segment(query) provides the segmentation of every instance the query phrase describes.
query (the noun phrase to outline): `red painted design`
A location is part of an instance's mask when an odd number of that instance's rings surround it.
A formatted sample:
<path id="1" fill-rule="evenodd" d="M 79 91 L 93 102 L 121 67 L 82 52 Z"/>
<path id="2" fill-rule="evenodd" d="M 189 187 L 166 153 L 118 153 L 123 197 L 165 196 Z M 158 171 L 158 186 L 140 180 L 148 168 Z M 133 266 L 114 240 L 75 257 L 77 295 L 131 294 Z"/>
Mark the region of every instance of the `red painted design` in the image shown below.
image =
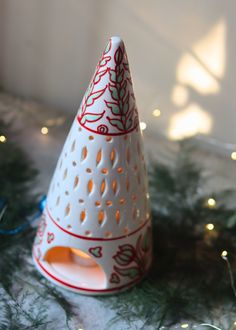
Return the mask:
<path id="1" fill-rule="evenodd" d="M 150 222 L 150 219 L 147 219 L 142 225 L 132 232 L 127 235 L 124 235 L 110 238 L 94 237 L 90 237 L 78 235 L 74 233 L 69 231 L 62 227 L 54 220 L 49 211 L 47 207 L 46 206 L 46 210 L 50 219 L 59 229 L 68 234 L 74 237 L 75 237 L 86 240 L 95 241 L 107 241 L 118 240 L 124 238 L 129 237 L 133 235 L 139 231 L 144 227 Z"/>
<path id="2" fill-rule="evenodd" d="M 109 279 L 110 283 L 112 283 L 116 284 L 120 283 L 120 278 L 116 273 L 112 273 L 110 277 L 110 281 Z"/>
<path id="3" fill-rule="evenodd" d="M 135 247 L 130 244 L 126 244 L 119 246 L 119 249 L 113 257 L 115 261 L 119 266 L 114 265 L 113 270 L 121 276 L 128 277 L 134 279 L 143 275 L 148 269 L 150 263 L 152 244 L 151 227 L 148 227 L 145 233 L 140 235 L 137 240 Z"/>
<path id="4" fill-rule="evenodd" d="M 73 285 L 64 281 L 63 281 L 55 276 L 49 272 L 37 258 L 34 254 L 34 258 L 37 263 L 38 267 L 49 277 L 55 282 L 56 282 L 66 287 L 74 290 L 87 292 L 100 293 L 113 292 L 121 290 L 126 288 L 137 283 L 141 280 L 141 278 L 137 278 L 134 280 L 130 281 L 130 282 L 120 286 L 112 288 L 97 290 L 98 289 L 93 289 L 85 288 Z"/>
<path id="5" fill-rule="evenodd" d="M 101 258 L 102 256 L 102 247 L 100 246 L 96 247 L 93 247 L 89 248 L 89 252 L 95 257 L 97 258 Z"/>
<path id="6" fill-rule="evenodd" d="M 95 73 L 82 101 L 77 118 L 80 124 L 91 132 L 103 135 L 121 135 L 129 133 L 138 127 L 138 114 L 135 99 L 132 90 L 132 85 L 127 58 L 123 43 L 116 49 L 115 54 L 111 53 L 112 47 L 112 40 L 110 40 L 96 68 Z M 103 89 L 96 90 L 96 85 L 104 79 L 104 77 L 108 77 L 108 82 Z M 100 98 L 99 108 L 103 109 L 101 112 L 95 113 L 89 108 L 97 102 Z M 100 124 L 96 126 L 95 122 L 100 122 Z"/>
<path id="7" fill-rule="evenodd" d="M 43 214 L 40 222 L 38 228 L 34 243 L 34 245 L 40 245 L 42 243 L 44 234 L 45 231 L 47 226 L 45 216 L 45 214 Z"/>
<path id="8" fill-rule="evenodd" d="M 113 258 L 116 262 L 118 264 L 122 266 L 126 266 L 130 264 L 133 261 L 135 257 L 135 251 L 134 247 L 130 244 L 125 244 L 121 246 L 119 246 L 119 250 L 117 252 L 113 257 Z"/>
<path id="9" fill-rule="evenodd" d="M 47 235 L 47 241 L 49 245 L 54 239 L 54 234 L 50 232 L 48 232 Z"/>

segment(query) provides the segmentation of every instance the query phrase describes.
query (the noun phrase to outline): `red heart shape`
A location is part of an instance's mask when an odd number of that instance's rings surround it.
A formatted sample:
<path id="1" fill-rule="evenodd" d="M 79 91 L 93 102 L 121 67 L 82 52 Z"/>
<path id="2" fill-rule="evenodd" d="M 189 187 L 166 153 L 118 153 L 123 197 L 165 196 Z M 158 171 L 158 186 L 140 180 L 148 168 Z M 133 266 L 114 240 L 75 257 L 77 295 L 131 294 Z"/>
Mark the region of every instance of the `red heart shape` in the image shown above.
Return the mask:
<path id="1" fill-rule="evenodd" d="M 120 283 L 120 279 L 118 275 L 116 273 L 112 273 L 110 279 L 110 283 L 117 283 L 115 284 Z"/>
<path id="2" fill-rule="evenodd" d="M 89 248 L 89 252 L 95 257 L 97 258 L 101 258 L 102 256 L 102 247 L 100 246 L 95 247 Z"/>

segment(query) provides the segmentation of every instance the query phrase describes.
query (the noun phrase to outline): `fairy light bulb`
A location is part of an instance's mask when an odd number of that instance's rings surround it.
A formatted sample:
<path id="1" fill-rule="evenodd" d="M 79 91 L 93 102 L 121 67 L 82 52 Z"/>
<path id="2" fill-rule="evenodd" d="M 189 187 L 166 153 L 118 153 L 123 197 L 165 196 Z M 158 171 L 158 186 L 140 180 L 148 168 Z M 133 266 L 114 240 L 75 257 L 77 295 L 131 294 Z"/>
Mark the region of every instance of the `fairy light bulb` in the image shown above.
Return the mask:
<path id="1" fill-rule="evenodd" d="M 207 202 L 208 206 L 210 207 L 214 207 L 216 204 L 216 202 L 214 198 L 209 198 Z"/>
<path id="2" fill-rule="evenodd" d="M 7 139 L 6 138 L 4 135 L 0 135 L 0 141 L 1 143 L 5 143 Z"/>
<path id="3" fill-rule="evenodd" d="M 181 325 L 181 328 L 186 329 L 190 326 L 186 323 L 185 323 Z"/>
<path id="4" fill-rule="evenodd" d="M 214 224 L 210 223 L 206 224 L 206 229 L 210 231 L 212 231 L 214 228 Z"/>
<path id="5" fill-rule="evenodd" d="M 43 135 L 47 135 L 49 131 L 47 127 L 45 126 L 41 128 L 41 132 Z"/>
<path id="6" fill-rule="evenodd" d="M 235 151 L 231 153 L 231 158 L 232 160 L 236 160 L 236 151 Z"/>
<path id="7" fill-rule="evenodd" d="M 140 122 L 140 129 L 143 131 L 146 129 L 147 125 L 145 122 Z"/>
<path id="8" fill-rule="evenodd" d="M 153 110 L 153 113 L 152 113 L 154 117 L 159 117 L 161 115 L 161 111 L 158 109 Z"/>
<path id="9" fill-rule="evenodd" d="M 222 250 L 221 257 L 223 258 L 227 257 L 228 253 L 225 249 L 223 252 Z"/>

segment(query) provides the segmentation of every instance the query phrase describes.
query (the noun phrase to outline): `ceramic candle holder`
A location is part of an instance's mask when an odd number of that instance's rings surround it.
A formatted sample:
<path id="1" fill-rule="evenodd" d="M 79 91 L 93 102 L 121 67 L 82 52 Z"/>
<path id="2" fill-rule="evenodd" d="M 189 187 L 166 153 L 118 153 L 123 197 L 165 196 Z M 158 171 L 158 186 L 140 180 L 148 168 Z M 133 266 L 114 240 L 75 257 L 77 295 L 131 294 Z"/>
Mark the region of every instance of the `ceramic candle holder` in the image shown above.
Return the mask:
<path id="1" fill-rule="evenodd" d="M 146 170 L 143 151 L 142 137 L 127 57 L 124 44 L 120 38 L 112 36 L 97 66 L 93 77 L 85 94 L 60 156 L 52 179 L 47 197 L 47 203 L 37 233 L 33 249 L 33 259 L 38 269 L 46 278 L 59 285 L 70 290 L 85 294 L 104 294 L 116 292 L 128 288 L 139 281 L 147 272 L 151 264 L 152 257 L 151 224 Z"/>

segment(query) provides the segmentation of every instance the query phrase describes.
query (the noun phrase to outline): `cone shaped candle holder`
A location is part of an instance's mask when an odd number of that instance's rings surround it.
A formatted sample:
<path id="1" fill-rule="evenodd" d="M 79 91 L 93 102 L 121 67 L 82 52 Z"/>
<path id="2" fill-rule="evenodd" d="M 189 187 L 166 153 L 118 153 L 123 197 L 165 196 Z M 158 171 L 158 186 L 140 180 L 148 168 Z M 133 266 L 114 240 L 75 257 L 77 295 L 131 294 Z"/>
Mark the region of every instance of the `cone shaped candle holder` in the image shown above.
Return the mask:
<path id="1" fill-rule="evenodd" d="M 139 281 L 147 272 L 151 264 L 152 255 L 151 226 L 147 177 L 143 153 L 142 138 L 126 52 L 122 40 L 117 37 L 112 37 L 109 42 L 96 68 L 95 73 L 84 96 L 83 100 L 62 151 L 48 192 L 47 203 L 37 233 L 33 249 L 33 258 L 38 269 L 46 278 L 59 285 L 73 291 L 85 294 L 104 294 L 116 292 L 126 289 Z"/>

